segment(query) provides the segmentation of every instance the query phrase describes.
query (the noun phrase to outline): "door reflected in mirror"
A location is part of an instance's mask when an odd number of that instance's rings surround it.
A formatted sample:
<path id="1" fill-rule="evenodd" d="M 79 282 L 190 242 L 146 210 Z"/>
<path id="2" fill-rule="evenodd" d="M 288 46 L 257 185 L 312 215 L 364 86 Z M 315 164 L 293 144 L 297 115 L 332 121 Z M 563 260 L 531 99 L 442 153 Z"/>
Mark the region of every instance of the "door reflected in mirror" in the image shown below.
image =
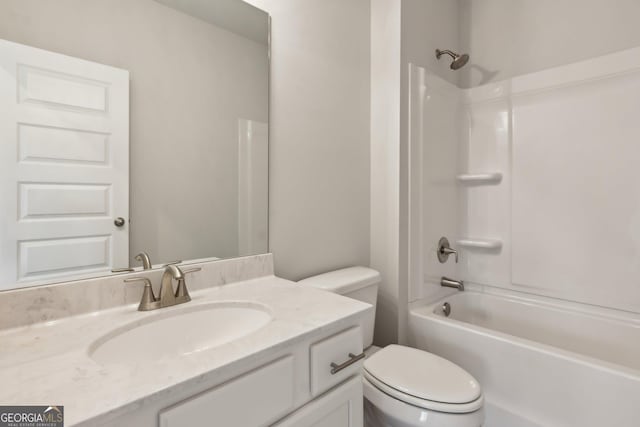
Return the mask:
<path id="1" fill-rule="evenodd" d="M 50 3 L 37 0 L 7 0 L 0 3 L 0 145 L 0 224 L 0 290 L 109 274 L 115 269 L 141 266 L 134 256 L 145 251 L 155 266 L 178 260 L 189 261 L 268 252 L 268 192 L 269 16 L 264 12 L 240 0 L 61 0 Z"/>

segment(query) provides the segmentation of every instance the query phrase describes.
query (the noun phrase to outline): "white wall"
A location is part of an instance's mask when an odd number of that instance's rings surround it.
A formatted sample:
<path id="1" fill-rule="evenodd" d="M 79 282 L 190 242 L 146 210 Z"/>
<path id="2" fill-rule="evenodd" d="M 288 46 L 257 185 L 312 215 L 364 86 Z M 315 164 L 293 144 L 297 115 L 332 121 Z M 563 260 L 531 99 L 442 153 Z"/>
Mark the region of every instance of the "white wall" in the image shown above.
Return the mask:
<path id="1" fill-rule="evenodd" d="M 481 237 L 502 241 L 502 249 L 495 251 L 463 249 L 459 276 L 471 282 L 626 310 L 640 312 L 634 278 L 638 273 L 636 260 L 639 249 L 637 205 L 632 187 L 629 192 L 619 191 L 628 183 L 637 181 L 627 159 L 635 158 L 633 142 L 638 136 L 632 111 L 636 111 L 637 87 L 637 48 L 640 44 L 640 29 L 637 24 L 640 3 L 633 0 L 569 0 L 560 2 L 548 0 L 460 0 L 461 50 L 471 54 L 471 63 L 461 70 L 461 86 L 474 88 L 466 92 L 468 104 L 459 120 L 466 130 L 461 134 L 460 147 L 464 155 L 457 167 L 462 172 L 503 172 L 503 180 L 499 185 L 477 186 L 463 190 L 459 237 Z M 614 256 L 600 248 L 610 239 L 624 249 Z M 617 283 L 613 294 L 607 284 Z"/>
<path id="2" fill-rule="evenodd" d="M 411 261 L 419 252 L 415 244 L 420 240 L 421 232 L 414 229 L 415 223 L 412 218 L 416 205 L 415 201 L 416 189 L 412 181 L 412 174 L 419 165 L 418 159 L 425 155 L 432 155 L 433 152 L 416 152 L 411 143 L 415 133 L 411 126 L 411 118 L 416 110 L 411 108 L 411 85 L 416 83 L 415 78 L 412 74 L 416 67 L 430 70 L 446 82 L 457 84 L 459 77 L 458 73 L 450 69 L 450 61 L 447 57 L 438 60 L 435 55 L 435 49 L 459 50 L 459 5 L 458 0 L 401 0 L 401 13 L 400 106 L 400 124 L 399 191 L 399 220 L 396 225 L 399 231 L 399 245 L 398 260 L 399 270 L 397 286 L 398 292 L 398 341 L 404 343 L 407 337 L 407 306 L 409 299 L 410 283 L 423 280 L 421 269 L 416 269 Z M 447 201 L 443 200 L 428 208 L 432 213 L 446 211 Z M 438 164 L 437 170 L 442 171 L 444 163 L 434 159 L 429 159 L 430 164 Z M 438 121 L 421 121 L 424 126 L 439 126 Z M 447 119 L 440 110 L 438 118 Z M 446 145 L 448 141 L 444 138 L 440 143 Z"/>
<path id="3" fill-rule="evenodd" d="M 369 264 L 369 30 L 369 0 L 249 0 L 252 4 L 269 12 L 272 17 L 272 57 L 270 126 L 270 249 L 274 254 L 277 275 L 293 280 L 345 266 Z"/>
<path id="4" fill-rule="evenodd" d="M 388 297 L 387 320 L 397 313 L 399 340 L 403 339 L 403 299 L 409 286 L 412 292 L 411 299 L 443 293 L 437 281 L 441 274 L 450 274 L 457 278 L 479 278 L 494 285 L 511 285 L 511 242 L 507 237 L 499 254 L 465 250 L 459 266 L 434 262 L 437 237 L 448 234 L 452 241 L 476 233 L 476 237 L 499 238 L 510 230 L 511 177 L 508 165 L 511 152 L 509 111 L 504 98 L 497 99 L 488 87 L 486 95 L 494 99 L 474 105 L 473 110 L 459 108 L 455 86 L 448 87 L 438 78 L 459 86 L 474 86 L 569 63 L 640 45 L 640 32 L 635 22 L 640 14 L 640 2 L 627 0 L 606 1 L 494 0 L 472 1 L 402 0 L 401 23 L 395 22 L 401 32 L 401 59 L 391 49 L 398 44 L 395 37 L 374 38 L 376 28 L 382 25 L 374 21 L 372 29 L 372 56 L 386 52 L 387 68 L 397 67 L 401 82 L 399 101 L 392 96 L 387 96 L 386 118 L 392 121 L 396 116 L 395 102 L 399 103 L 399 141 L 394 133 L 385 141 L 387 152 L 383 162 L 391 175 L 378 177 L 372 168 L 372 218 L 372 264 L 394 273 L 382 289 Z M 453 174 L 468 172 L 490 172 L 502 170 L 504 181 L 498 186 L 484 186 L 459 189 Z M 434 48 L 447 48 L 471 55 L 471 63 L 458 71 L 449 70 L 447 61 L 435 61 Z M 416 232 L 404 223 L 407 215 L 422 208 L 425 241 L 417 245 L 411 241 Z M 417 166 L 413 160 L 421 158 L 425 169 L 416 181 L 406 174 Z M 408 195 L 420 183 L 426 186 L 423 196 L 424 206 Z M 374 129 L 384 129 L 372 113 L 372 151 L 380 135 Z M 407 259 L 414 256 L 429 267 L 426 271 L 415 270 Z M 416 153 L 410 142 L 419 138 L 427 145 L 422 153 Z M 372 80 L 372 112 L 376 110 L 376 81 Z M 377 190 L 388 196 L 383 203 L 374 204 Z M 410 106 L 419 106 L 423 102 L 423 116 L 416 115 Z M 413 77 L 423 81 L 411 81 L 409 63 L 417 64 Z M 553 295 L 570 295 L 572 291 L 565 287 Z M 373 257 L 377 253 L 388 257 L 382 262 L 376 262 Z M 384 159 L 372 152 L 372 167 L 376 167 L 375 158 Z M 487 272 L 497 272 L 490 281 L 485 279 Z M 394 215 L 375 212 L 376 206 Z M 387 241 L 373 238 L 376 234 L 387 237 Z M 423 273 L 428 277 L 425 288 Z M 584 297 L 573 297 L 584 302 Z"/>
<path id="5" fill-rule="evenodd" d="M 575 62 L 640 45 L 640 32 L 637 27 L 640 14 L 640 2 L 633 0 L 460 0 L 461 49 L 471 55 L 471 63 L 460 70 L 462 87 L 470 87 L 489 82 L 502 80 L 515 76 Z"/>
<path id="6" fill-rule="evenodd" d="M 132 256 L 143 250 L 148 251 L 155 262 L 216 256 L 234 256 L 238 254 L 237 209 L 238 118 L 267 122 L 268 74 L 266 46 L 235 35 L 151 0 L 58 0 L 52 3 L 33 0 L 8 0 L 0 3 L 0 37 L 9 40 L 129 70 L 131 74 L 131 118 L 130 122 L 131 180 L 131 218 L 130 251 Z"/>
<path id="7" fill-rule="evenodd" d="M 640 313 L 640 171 L 637 166 L 640 155 L 640 122 L 637 118 L 640 110 L 640 47 L 512 80 L 511 99 L 513 122 L 511 164 L 512 175 L 511 280 L 514 288 L 575 301 Z"/>
<path id="8" fill-rule="evenodd" d="M 409 64 L 414 63 L 434 70 L 444 79 L 455 84 L 460 76 L 450 70 L 448 61 L 438 61 L 435 56 L 435 48 L 458 49 L 458 2 L 435 0 L 372 0 L 371 49 L 372 53 L 371 76 L 371 266 L 382 273 L 383 281 L 379 296 L 375 343 L 384 345 L 393 342 L 405 342 L 409 281 L 415 279 L 409 272 L 410 266 L 411 246 L 415 239 L 414 230 L 409 229 L 409 214 L 411 209 L 410 174 L 413 159 L 410 146 L 409 111 Z"/>
<path id="9" fill-rule="evenodd" d="M 371 179 L 371 202 L 370 206 L 371 220 L 371 267 L 379 271 L 383 277 L 379 292 L 374 342 L 380 346 L 397 341 L 398 337 L 400 267 L 399 263 L 400 237 L 399 223 L 400 217 L 400 79 L 401 38 L 400 29 L 401 17 L 400 2 L 393 0 L 371 0 Z"/>
<path id="10" fill-rule="evenodd" d="M 440 263 L 437 257 L 438 240 L 443 236 L 449 239 L 451 246 L 457 247 L 455 240 L 459 235 L 458 217 L 462 214 L 459 199 L 460 190 L 456 178 L 458 173 L 460 124 L 462 123 L 459 116 L 461 92 L 458 87 L 422 67 L 412 65 L 409 86 L 410 99 L 409 136 L 410 155 L 412 167 L 409 176 L 411 191 L 410 218 L 411 223 L 409 265 L 410 273 L 408 295 L 408 302 L 424 298 L 434 299 L 452 292 L 441 287 L 439 283 L 442 276 L 457 278 L 457 266 L 452 255 L 445 264 Z"/>

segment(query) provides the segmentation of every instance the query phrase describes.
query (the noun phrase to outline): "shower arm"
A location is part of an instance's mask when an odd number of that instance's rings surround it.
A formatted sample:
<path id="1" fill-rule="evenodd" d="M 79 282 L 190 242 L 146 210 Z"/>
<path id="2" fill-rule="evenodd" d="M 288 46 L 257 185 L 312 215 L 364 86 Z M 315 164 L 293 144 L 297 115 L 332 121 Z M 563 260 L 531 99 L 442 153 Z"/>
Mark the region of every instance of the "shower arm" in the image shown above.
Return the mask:
<path id="1" fill-rule="evenodd" d="M 436 49 L 436 56 L 438 60 L 444 54 L 448 55 L 455 60 L 458 55 L 453 52 L 452 51 L 447 49 L 445 50 Z"/>

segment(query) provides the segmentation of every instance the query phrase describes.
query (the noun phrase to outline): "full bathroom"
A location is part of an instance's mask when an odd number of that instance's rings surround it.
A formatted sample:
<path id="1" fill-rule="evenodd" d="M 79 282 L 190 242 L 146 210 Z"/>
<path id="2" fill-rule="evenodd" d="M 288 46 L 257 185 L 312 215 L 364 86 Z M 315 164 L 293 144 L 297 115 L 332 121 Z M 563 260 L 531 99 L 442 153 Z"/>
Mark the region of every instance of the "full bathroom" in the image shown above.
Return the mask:
<path id="1" fill-rule="evenodd" d="M 640 1 L 624 0 L 2 0 L 0 12 L 0 426 L 230 427 L 640 427 L 640 120 Z"/>

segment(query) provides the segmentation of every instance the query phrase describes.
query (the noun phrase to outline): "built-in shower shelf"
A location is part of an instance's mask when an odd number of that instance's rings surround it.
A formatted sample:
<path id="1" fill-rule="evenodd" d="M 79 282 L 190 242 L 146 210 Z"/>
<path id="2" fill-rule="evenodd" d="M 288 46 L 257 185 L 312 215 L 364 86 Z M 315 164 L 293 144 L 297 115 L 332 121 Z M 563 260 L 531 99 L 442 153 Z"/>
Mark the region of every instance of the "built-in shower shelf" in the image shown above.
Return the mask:
<path id="1" fill-rule="evenodd" d="M 460 239 L 456 242 L 458 246 L 465 248 L 471 248 L 485 250 L 492 250 L 490 251 L 500 250 L 502 247 L 502 241 L 494 239 L 475 239 L 468 238 L 466 239 Z"/>
<path id="2" fill-rule="evenodd" d="M 473 185 L 492 184 L 497 184 L 501 182 L 503 176 L 501 172 L 494 172 L 490 173 L 463 174 L 457 175 L 458 183 Z"/>

